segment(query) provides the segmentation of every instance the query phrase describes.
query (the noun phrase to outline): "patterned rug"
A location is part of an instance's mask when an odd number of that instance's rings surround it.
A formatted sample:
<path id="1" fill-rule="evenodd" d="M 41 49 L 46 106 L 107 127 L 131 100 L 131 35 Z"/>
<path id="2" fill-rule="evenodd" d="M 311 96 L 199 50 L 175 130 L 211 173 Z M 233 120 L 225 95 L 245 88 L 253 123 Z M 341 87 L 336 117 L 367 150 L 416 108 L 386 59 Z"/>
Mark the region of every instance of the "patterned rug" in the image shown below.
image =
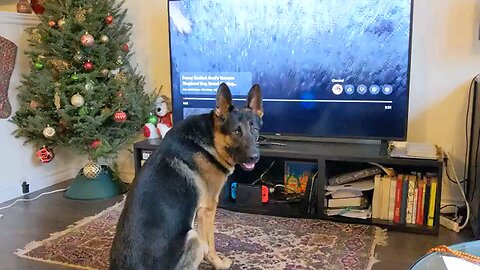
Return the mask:
<path id="1" fill-rule="evenodd" d="M 387 237 L 386 232 L 377 227 L 372 226 L 343 224 L 318 220 L 296 219 L 238 213 L 219 209 L 216 221 L 216 233 L 215 237 L 217 249 L 221 256 L 227 256 L 235 261 L 231 269 L 253 269 L 257 270 L 266 269 L 327 269 L 331 270 L 342 269 L 358 269 L 363 270 L 370 269 L 376 261 L 374 254 L 375 246 L 379 244 L 384 244 Z M 109 251 L 115 230 L 115 226 L 123 206 L 123 202 L 115 205 L 94 216 L 86 218 L 70 226 L 64 231 L 52 234 L 48 239 L 28 244 L 25 248 L 15 251 L 18 256 L 39 261 L 68 266 L 78 269 L 107 269 L 108 263 Z M 202 263 L 200 270 L 212 269 L 208 264 Z"/>

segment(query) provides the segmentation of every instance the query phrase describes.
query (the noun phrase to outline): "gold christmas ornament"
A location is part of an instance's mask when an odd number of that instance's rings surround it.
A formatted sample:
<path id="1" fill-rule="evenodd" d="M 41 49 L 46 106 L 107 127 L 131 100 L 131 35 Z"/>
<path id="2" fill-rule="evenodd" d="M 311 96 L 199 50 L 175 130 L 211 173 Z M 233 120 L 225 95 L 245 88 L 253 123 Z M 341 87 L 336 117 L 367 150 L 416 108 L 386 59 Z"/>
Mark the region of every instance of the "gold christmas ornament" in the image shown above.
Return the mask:
<path id="1" fill-rule="evenodd" d="M 72 95 L 71 101 L 72 105 L 77 108 L 82 107 L 84 105 L 85 101 L 83 96 L 77 93 L 73 97 Z"/>
<path id="2" fill-rule="evenodd" d="M 103 77 L 107 77 L 108 76 L 110 71 L 107 69 L 103 69 L 101 70 L 101 74 Z"/>
<path id="3" fill-rule="evenodd" d="M 87 178 L 94 179 L 99 176 L 102 170 L 101 166 L 92 161 L 89 161 L 84 167 L 83 169 L 83 173 Z"/>
<path id="4" fill-rule="evenodd" d="M 56 131 L 55 130 L 55 129 L 49 126 L 47 126 L 43 131 L 43 136 L 44 134 L 45 138 L 49 139 L 55 136 Z"/>
<path id="5" fill-rule="evenodd" d="M 108 43 L 109 41 L 109 37 L 106 35 L 101 35 L 100 38 L 100 42 L 104 44 Z"/>
<path id="6" fill-rule="evenodd" d="M 38 29 L 33 29 L 31 32 L 31 40 L 37 43 L 40 43 L 42 40 L 41 34 L 40 34 Z"/>
<path id="7" fill-rule="evenodd" d="M 115 79 L 123 83 L 127 82 L 126 81 L 126 74 L 122 72 L 120 72 L 115 75 Z"/>
<path id="8" fill-rule="evenodd" d="M 81 23 L 85 21 L 86 19 L 86 15 L 87 11 L 85 9 L 81 8 L 80 8 L 75 12 L 74 16 L 77 22 Z"/>
<path id="9" fill-rule="evenodd" d="M 50 60 L 50 64 L 51 64 L 55 71 L 60 72 L 62 72 L 70 68 L 70 64 L 66 61 L 62 60 L 54 59 L 52 60 Z"/>
<path id="10" fill-rule="evenodd" d="M 65 19 L 63 18 L 61 19 L 57 22 L 58 27 L 61 29 L 63 29 L 66 23 Z"/>
<path id="11" fill-rule="evenodd" d="M 61 99 L 57 91 L 54 96 L 54 103 L 57 110 L 59 110 L 61 107 Z"/>

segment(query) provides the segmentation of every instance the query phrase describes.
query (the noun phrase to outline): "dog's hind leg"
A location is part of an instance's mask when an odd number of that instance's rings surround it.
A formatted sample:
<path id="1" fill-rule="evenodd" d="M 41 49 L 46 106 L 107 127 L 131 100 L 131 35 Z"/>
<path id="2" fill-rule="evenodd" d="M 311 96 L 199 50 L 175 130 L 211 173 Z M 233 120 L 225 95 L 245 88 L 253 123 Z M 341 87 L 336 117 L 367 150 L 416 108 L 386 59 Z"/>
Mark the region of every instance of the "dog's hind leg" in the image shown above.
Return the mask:
<path id="1" fill-rule="evenodd" d="M 192 229 L 188 232 L 184 251 L 175 270 L 197 270 L 202 260 L 203 260 L 204 254 L 208 253 L 208 244 L 200 238 L 199 233 L 194 229 Z"/>

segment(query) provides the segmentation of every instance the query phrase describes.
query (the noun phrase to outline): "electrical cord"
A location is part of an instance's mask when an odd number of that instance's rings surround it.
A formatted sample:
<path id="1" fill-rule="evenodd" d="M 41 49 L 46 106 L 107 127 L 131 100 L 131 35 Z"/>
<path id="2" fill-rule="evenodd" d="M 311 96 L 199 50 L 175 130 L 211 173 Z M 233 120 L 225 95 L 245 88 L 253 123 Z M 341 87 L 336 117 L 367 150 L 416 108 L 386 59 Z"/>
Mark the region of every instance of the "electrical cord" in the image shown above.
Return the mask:
<path id="1" fill-rule="evenodd" d="M 456 180 L 455 182 L 451 176 L 450 176 L 448 168 L 449 166 L 450 161 L 449 163 L 448 157 L 444 159 L 445 165 L 445 169 L 446 175 L 448 180 L 453 183 L 456 184 Z M 462 183 L 463 183 L 467 180 L 465 179 L 464 179 L 459 182 Z M 453 163 L 452 166 L 453 168 Z"/>
<path id="2" fill-rule="evenodd" d="M 260 177 L 255 180 L 251 185 L 255 185 L 258 181 L 262 180 L 263 178 L 269 171 L 273 166 L 275 162 L 276 161 L 272 161 L 272 162 L 268 168 L 260 175 Z"/>
<path id="3" fill-rule="evenodd" d="M 464 191 L 457 176 L 455 168 L 453 165 L 452 160 L 448 152 L 444 151 L 444 154 L 447 158 L 451 167 L 454 178 L 455 179 L 458 186 L 465 202 L 465 205 L 467 209 L 467 216 L 463 224 L 463 225 L 460 226 L 459 229 L 460 230 L 464 229 L 467 225 L 469 221 L 470 215 L 470 208 L 469 203 L 467 199 Z"/>
<path id="4" fill-rule="evenodd" d="M 45 195 L 53 194 L 54 193 L 63 192 L 67 190 L 68 189 L 59 189 L 53 191 L 41 193 L 41 194 L 33 198 L 29 199 L 25 199 L 23 198 L 15 200 L 14 202 L 6 206 L 0 208 L 0 210 L 4 210 L 13 206 L 18 202 L 28 202 L 33 201 Z M 1 218 L 4 215 L 0 215 Z"/>

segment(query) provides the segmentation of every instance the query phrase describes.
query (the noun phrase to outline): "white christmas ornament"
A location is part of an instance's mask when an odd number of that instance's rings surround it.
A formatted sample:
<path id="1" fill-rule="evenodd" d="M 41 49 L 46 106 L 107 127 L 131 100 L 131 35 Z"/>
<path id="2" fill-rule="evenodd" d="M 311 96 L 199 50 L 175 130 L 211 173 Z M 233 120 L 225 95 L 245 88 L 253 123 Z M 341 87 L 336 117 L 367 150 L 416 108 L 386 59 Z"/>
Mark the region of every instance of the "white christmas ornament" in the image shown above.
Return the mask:
<path id="1" fill-rule="evenodd" d="M 83 96 L 77 93 L 73 97 L 72 95 L 71 101 L 72 105 L 78 108 L 78 107 L 82 107 L 84 105 L 85 101 Z"/>

